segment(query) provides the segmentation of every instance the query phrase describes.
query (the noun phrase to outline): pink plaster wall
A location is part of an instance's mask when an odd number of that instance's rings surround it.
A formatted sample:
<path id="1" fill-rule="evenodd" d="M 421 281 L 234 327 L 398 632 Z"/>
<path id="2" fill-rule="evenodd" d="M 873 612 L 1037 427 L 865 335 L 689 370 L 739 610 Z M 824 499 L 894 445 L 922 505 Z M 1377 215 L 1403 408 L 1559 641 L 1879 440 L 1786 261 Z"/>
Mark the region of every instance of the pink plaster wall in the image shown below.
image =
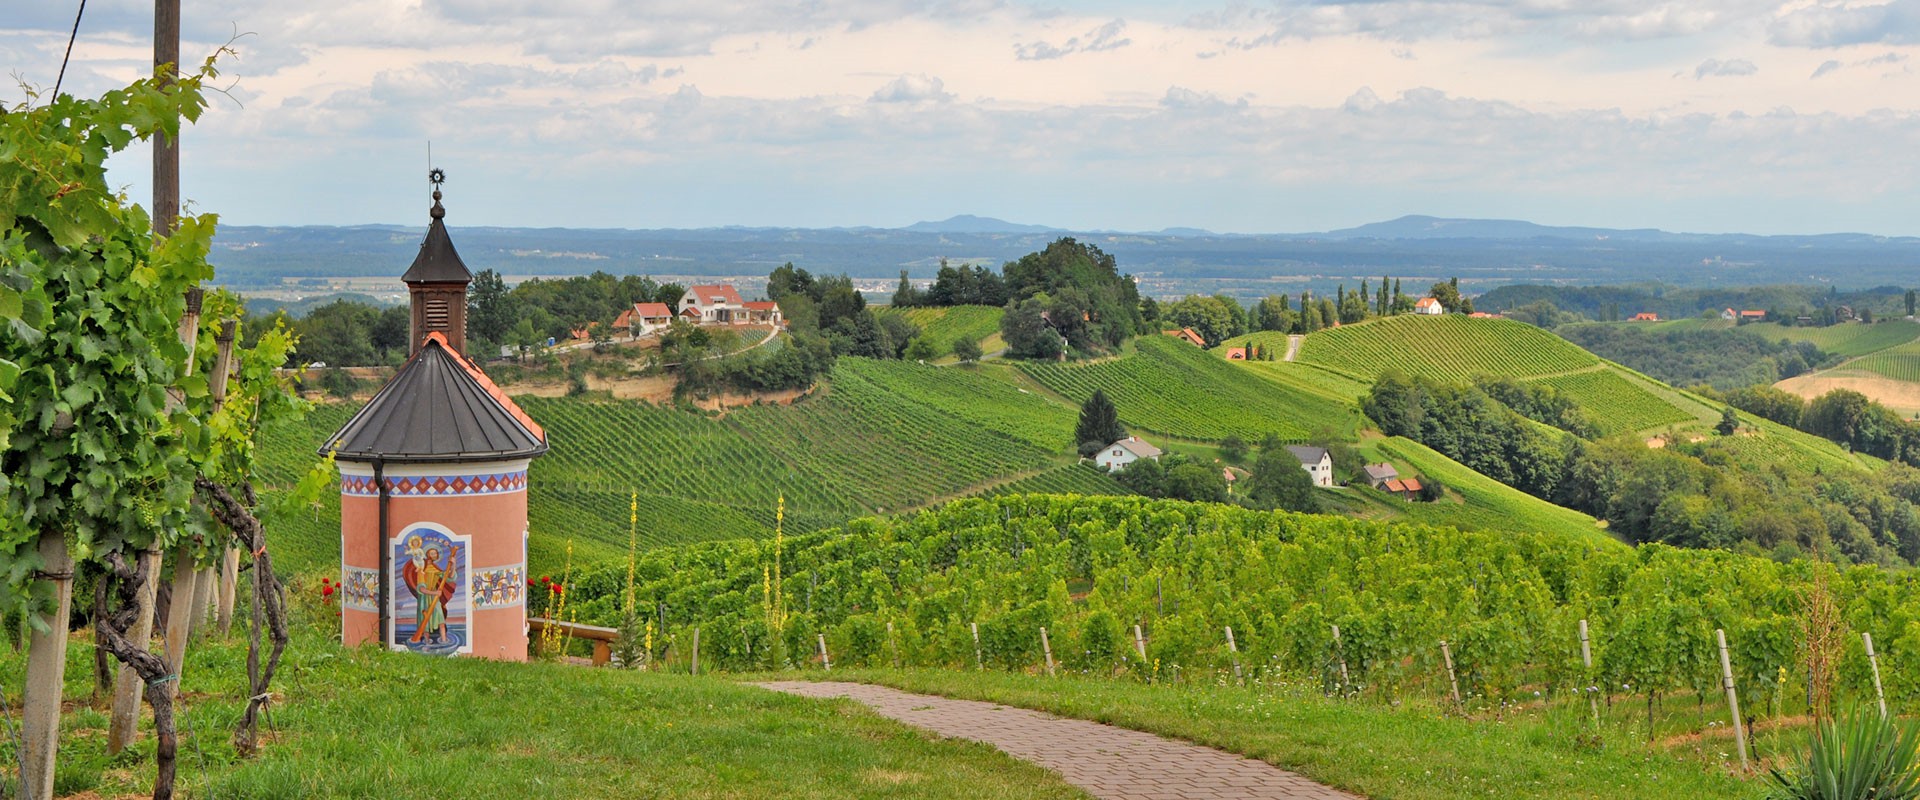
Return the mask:
<path id="1" fill-rule="evenodd" d="M 523 490 L 496 494 L 389 498 L 389 532 L 397 532 L 420 522 L 435 523 L 458 534 L 472 537 L 468 564 L 471 571 L 524 563 L 527 519 L 527 493 Z M 474 657 L 523 662 L 528 656 L 525 605 L 470 611 Z M 341 519 L 344 565 L 373 571 L 379 568 L 378 497 L 342 494 Z M 353 609 L 342 609 L 342 642 L 348 647 L 379 641 L 378 612 Z"/>

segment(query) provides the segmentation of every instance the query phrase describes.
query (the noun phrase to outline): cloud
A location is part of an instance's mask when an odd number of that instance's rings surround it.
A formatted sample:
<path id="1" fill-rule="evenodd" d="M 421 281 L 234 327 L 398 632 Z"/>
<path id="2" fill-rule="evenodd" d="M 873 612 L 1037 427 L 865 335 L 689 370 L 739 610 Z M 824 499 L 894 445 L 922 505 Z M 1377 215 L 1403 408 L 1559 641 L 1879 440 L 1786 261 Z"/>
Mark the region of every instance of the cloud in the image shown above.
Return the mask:
<path id="1" fill-rule="evenodd" d="M 1020 60 L 1045 60 L 1056 59 L 1077 53 L 1101 52 L 1114 50 L 1131 45 L 1131 39 L 1122 37 L 1127 23 L 1122 19 L 1115 19 L 1081 36 L 1074 37 L 1057 46 L 1043 41 L 1014 47 L 1016 58 Z"/>
<path id="2" fill-rule="evenodd" d="M 1768 20 L 1777 3 L 1766 0 L 1600 0 L 1589 2 L 1544 2 L 1540 0 L 1370 0 L 1364 3 L 1335 0 L 1280 0 L 1269 9 L 1236 4 L 1223 10 L 1189 16 L 1185 23 L 1192 28 L 1231 31 L 1222 44 L 1231 49 L 1249 49 L 1277 45 L 1285 41 L 1357 35 L 1402 42 L 1540 36 L 1587 42 L 1615 42 L 1684 37 L 1713 32 L 1748 20 Z M 1265 27 L 1265 32 L 1247 37 L 1237 31 Z"/>
<path id="3" fill-rule="evenodd" d="M 1769 38 L 1773 44 L 1821 48 L 1873 43 L 1904 44 L 1920 43 L 1920 0 L 1894 0 L 1885 4 L 1860 6 L 1814 5 L 1782 15 L 1769 25 Z"/>
<path id="4" fill-rule="evenodd" d="M 1827 60 L 1819 65 L 1809 78 L 1812 79 L 1817 79 L 1842 68 L 1841 62 L 1834 60 Z"/>
<path id="5" fill-rule="evenodd" d="M 1757 66 L 1751 61 L 1744 59 L 1731 59 L 1723 61 L 1719 59 L 1708 58 L 1696 67 L 1693 74 L 1696 81 L 1709 77 L 1734 77 L 1755 75 L 1758 71 Z"/>
<path id="6" fill-rule="evenodd" d="M 954 99 L 954 95 L 945 91 L 942 79 L 922 74 L 910 74 L 900 76 L 875 91 L 870 98 L 870 102 L 879 103 L 900 103 L 947 102 Z"/>
<path id="7" fill-rule="evenodd" d="M 1247 108 L 1250 102 L 1244 97 L 1230 103 L 1214 93 L 1194 90 L 1178 86 L 1170 86 L 1160 101 L 1160 106 L 1167 109 L 1195 112 L 1213 112 Z"/>

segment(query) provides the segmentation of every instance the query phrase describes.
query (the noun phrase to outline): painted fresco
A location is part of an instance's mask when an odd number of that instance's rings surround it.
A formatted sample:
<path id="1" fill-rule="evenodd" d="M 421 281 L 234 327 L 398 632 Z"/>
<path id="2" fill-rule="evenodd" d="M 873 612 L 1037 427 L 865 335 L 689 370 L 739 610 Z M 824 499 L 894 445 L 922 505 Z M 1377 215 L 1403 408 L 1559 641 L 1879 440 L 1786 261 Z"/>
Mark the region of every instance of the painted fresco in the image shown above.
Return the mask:
<path id="1" fill-rule="evenodd" d="M 471 651 L 470 598 L 465 584 L 470 575 L 468 537 L 451 534 L 433 527 L 415 526 L 402 532 L 394 541 L 393 608 L 392 628 L 395 648 L 435 655 L 450 655 Z"/>

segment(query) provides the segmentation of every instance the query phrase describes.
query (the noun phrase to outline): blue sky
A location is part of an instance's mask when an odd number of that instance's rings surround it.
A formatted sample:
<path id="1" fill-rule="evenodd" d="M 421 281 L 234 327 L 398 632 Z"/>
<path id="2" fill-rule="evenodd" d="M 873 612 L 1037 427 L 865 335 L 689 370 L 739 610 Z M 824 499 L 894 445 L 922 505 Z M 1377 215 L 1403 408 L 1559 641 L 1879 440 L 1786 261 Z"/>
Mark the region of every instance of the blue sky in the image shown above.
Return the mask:
<path id="1" fill-rule="evenodd" d="M 189 201 L 236 224 L 421 223 L 427 143 L 449 175 L 450 221 L 467 224 L 642 228 L 732 225 L 894 226 L 966 212 L 1066 227 L 1149 230 L 1178 225 L 1246 232 L 1325 230 L 1412 213 L 1532 219 L 1544 223 L 1772 233 L 1853 231 L 1920 236 L 1920 76 L 1920 1 L 1718 0 L 1414 0 L 1116 3 L 1081 0 L 814 0 L 804 4 L 726 0 L 336 0 L 326 3 L 184 0 L 190 61 L 245 31 L 222 68 L 233 88 L 184 139 L 183 185 Z M 92 95 L 139 75 L 150 57 L 150 2 L 90 0 L 65 88 Z M 28 85 L 51 87 L 77 0 L 13 0 L 0 23 L 0 63 Z M 112 176 L 137 198 L 147 194 L 144 151 L 117 158 Z"/>

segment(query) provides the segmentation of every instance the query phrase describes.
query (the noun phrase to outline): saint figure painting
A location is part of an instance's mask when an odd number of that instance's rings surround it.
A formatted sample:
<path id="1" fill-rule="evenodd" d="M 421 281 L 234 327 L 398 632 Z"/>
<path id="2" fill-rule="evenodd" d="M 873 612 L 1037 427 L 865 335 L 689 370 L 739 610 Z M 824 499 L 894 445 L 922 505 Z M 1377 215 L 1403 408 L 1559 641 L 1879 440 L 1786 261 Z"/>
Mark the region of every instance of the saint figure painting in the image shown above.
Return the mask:
<path id="1" fill-rule="evenodd" d="M 446 655 L 470 651 L 469 620 L 469 599 L 465 590 L 468 573 L 468 554 L 461 537 L 428 527 L 416 527 L 403 532 L 394 543 L 395 578 L 393 619 L 394 647 L 429 654 Z"/>

